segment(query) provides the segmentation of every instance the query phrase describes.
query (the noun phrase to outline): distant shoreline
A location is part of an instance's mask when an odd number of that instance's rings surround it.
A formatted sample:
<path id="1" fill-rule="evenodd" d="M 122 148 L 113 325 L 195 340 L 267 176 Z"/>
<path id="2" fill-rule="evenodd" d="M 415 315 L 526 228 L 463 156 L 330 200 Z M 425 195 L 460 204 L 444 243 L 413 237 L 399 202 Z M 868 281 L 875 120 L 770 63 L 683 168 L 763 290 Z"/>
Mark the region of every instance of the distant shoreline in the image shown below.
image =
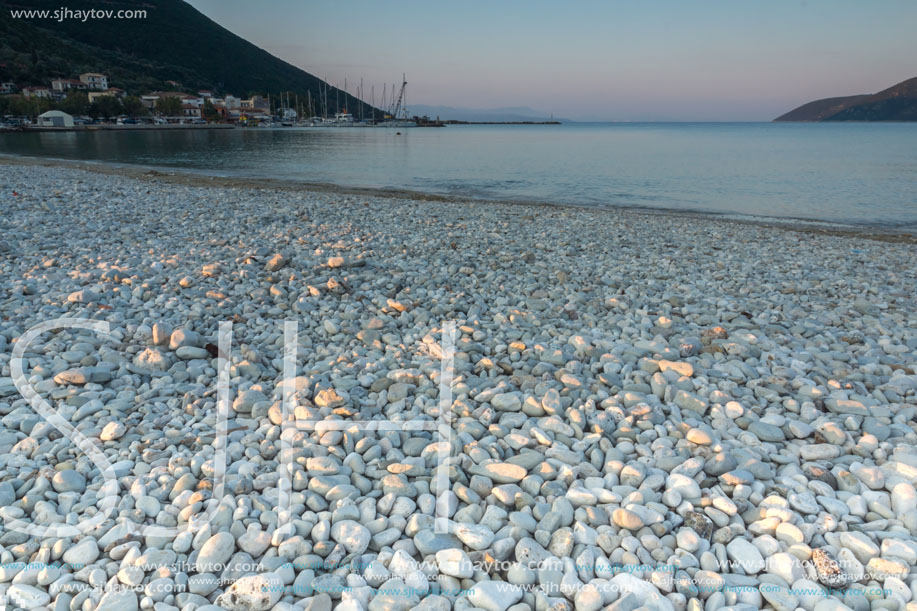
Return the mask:
<path id="1" fill-rule="evenodd" d="M 554 120 L 544 121 L 473 121 L 451 120 L 442 120 L 441 123 L 447 125 L 561 125 L 563 122 Z"/>

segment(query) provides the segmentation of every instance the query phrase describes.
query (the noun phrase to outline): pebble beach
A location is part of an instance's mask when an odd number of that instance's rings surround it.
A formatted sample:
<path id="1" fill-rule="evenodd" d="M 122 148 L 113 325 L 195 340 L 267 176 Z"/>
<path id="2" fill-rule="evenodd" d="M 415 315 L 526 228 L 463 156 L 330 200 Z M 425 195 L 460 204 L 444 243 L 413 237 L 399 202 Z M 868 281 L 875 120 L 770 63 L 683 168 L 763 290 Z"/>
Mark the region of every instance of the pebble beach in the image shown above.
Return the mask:
<path id="1" fill-rule="evenodd" d="M 180 183 L 136 173 L 0 162 L 0 597 L 10 608 L 82 611 L 290 611 L 465 611 L 906 610 L 917 610 L 917 249 L 914 240 L 879 240 L 856 233 L 803 231 L 709 217 L 532 205 L 413 199 L 264 185 L 232 186 L 200 176 Z M 56 415 L 47 419 L 17 388 L 12 351 L 34 326 L 63 317 L 107 322 L 108 336 L 85 329 L 54 329 L 35 335 L 22 354 L 23 380 Z M 444 328 L 455 328 L 450 408 L 442 410 Z M 285 377 L 284 324 L 295 320 L 298 330 L 294 378 Z M 216 390 L 224 363 L 231 402 L 221 407 Z M 220 324 L 233 326 L 228 353 L 219 342 Z M 280 503 L 281 480 L 289 480 L 289 504 Z M 435 478 L 444 451 L 447 483 Z M 445 533 L 434 527 L 439 511 L 447 517 Z M 435 424 L 411 430 L 406 421 Z"/>

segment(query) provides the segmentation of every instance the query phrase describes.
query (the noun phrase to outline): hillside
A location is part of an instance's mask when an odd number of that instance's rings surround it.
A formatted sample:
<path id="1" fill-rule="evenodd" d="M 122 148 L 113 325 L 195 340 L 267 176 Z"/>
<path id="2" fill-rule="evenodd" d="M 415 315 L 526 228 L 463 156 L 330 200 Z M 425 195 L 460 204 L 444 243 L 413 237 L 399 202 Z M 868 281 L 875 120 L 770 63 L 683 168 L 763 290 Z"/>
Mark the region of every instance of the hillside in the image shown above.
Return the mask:
<path id="1" fill-rule="evenodd" d="M 12 19 L 10 9 L 55 10 L 61 8 L 60 0 L 0 0 L 0 81 L 11 81 L 20 85 L 45 84 L 52 78 L 73 76 L 86 71 L 101 72 L 110 76 L 112 85 L 134 92 L 176 88 L 166 81 L 176 81 L 186 91 L 209 90 L 241 96 L 287 92 L 319 99 L 323 81 L 318 78 L 270 54 L 220 26 L 182 0 L 73 0 L 66 5 L 70 10 L 147 10 L 146 19 L 92 19 L 86 22 L 74 19 Z M 354 110 L 358 104 L 354 97 L 329 87 L 327 94 L 329 112 L 336 112 L 337 105 Z"/>
<path id="2" fill-rule="evenodd" d="M 775 121 L 917 121 L 917 77 L 902 82 L 875 94 L 858 95 L 823 99 L 807 103 L 775 119 Z"/>

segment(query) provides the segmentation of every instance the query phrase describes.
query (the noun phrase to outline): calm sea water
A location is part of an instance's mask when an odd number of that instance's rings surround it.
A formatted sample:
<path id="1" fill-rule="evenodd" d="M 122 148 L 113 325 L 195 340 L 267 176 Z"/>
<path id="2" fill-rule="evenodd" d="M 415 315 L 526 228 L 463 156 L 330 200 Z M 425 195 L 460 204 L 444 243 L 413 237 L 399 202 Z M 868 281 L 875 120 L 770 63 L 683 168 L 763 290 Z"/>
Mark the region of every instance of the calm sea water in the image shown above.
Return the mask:
<path id="1" fill-rule="evenodd" d="M 474 198 L 528 200 L 598 206 L 627 206 L 839 222 L 857 225 L 917 229 L 917 124 L 760 124 L 570 124 L 555 126 L 451 126 L 440 129 L 289 128 L 182 131 L 83 132 L 8 134 L 0 136 L 0 152 L 173 167 L 223 175 L 278 178 L 352 186 L 404 189 Z"/>

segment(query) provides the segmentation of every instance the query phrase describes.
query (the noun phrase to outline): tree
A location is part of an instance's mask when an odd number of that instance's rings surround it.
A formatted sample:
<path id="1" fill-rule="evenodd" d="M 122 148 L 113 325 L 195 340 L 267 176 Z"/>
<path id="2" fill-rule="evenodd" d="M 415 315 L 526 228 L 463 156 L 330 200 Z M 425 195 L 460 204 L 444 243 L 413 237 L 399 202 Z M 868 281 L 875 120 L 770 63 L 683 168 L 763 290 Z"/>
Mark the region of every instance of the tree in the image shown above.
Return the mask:
<path id="1" fill-rule="evenodd" d="M 143 104 L 139 97 L 135 96 L 127 96 L 123 101 L 124 112 L 130 116 L 135 117 L 148 114 L 148 110 Z"/>
<path id="2" fill-rule="evenodd" d="M 182 106 L 181 101 L 178 97 L 171 96 L 161 97 L 156 100 L 155 107 L 158 113 L 165 116 L 173 117 L 182 116 Z"/>
<path id="3" fill-rule="evenodd" d="M 16 116 L 31 116 L 34 110 L 34 105 L 30 103 L 30 100 L 20 95 L 13 95 L 11 96 L 5 96 L 8 101 L 6 113 Z"/>
<path id="4" fill-rule="evenodd" d="M 204 103 L 202 110 L 202 116 L 209 121 L 217 120 L 218 116 L 218 112 L 212 103 L 210 99 L 206 99 Z"/>
<path id="5" fill-rule="evenodd" d="M 69 93 L 59 105 L 59 109 L 73 116 L 79 116 L 87 114 L 90 105 L 87 94 L 84 92 L 74 91 Z"/>
<path id="6" fill-rule="evenodd" d="M 119 99 L 111 95 L 99 96 L 94 103 L 90 105 L 89 114 L 95 117 L 107 118 L 122 114 L 123 108 Z"/>

